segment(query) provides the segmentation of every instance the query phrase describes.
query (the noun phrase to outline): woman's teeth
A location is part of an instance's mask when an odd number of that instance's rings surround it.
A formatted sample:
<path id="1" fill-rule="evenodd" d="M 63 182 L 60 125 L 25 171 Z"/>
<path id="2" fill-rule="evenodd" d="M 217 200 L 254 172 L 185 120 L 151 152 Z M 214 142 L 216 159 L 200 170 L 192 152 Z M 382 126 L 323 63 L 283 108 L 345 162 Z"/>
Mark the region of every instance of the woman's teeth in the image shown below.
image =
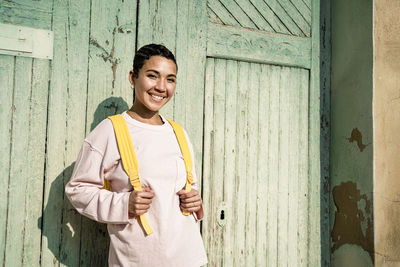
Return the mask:
<path id="1" fill-rule="evenodd" d="M 157 101 L 161 101 L 163 98 L 164 97 L 153 95 L 150 96 Z"/>

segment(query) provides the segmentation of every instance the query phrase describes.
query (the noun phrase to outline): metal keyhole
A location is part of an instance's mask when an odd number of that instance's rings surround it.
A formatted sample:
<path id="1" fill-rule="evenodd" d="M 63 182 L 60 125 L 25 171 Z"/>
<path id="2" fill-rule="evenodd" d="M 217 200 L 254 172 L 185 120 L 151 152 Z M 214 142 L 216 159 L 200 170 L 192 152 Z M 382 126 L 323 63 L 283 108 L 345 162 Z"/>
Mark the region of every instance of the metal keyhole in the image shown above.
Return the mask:
<path id="1" fill-rule="evenodd" d="M 217 222 L 220 227 L 224 227 L 227 221 L 228 219 L 229 221 L 228 214 L 226 212 L 227 208 L 226 204 L 223 202 L 221 202 L 219 207 L 217 211 L 216 212 L 216 216 Z"/>

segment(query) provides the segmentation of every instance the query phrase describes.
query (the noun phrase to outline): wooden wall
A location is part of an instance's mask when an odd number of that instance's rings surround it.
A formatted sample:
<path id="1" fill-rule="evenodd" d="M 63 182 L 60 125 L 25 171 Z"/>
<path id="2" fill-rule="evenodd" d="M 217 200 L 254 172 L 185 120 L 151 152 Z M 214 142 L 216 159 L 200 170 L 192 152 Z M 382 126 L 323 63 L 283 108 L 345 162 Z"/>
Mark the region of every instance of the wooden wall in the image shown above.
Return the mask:
<path id="1" fill-rule="evenodd" d="M 319 2 L 307 0 L 235 0 L 188 1 L 184 0 L 107 1 L 103 0 L 41 0 L 1 0 L 0 5 L 0 22 L 55 31 L 53 60 L 49 60 L 0 55 L 0 85 L 1 151 L 6 151 L 0 158 L 0 260 L 4 266 L 106 266 L 108 245 L 106 226 L 89 220 L 77 214 L 64 195 L 64 187 L 70 176 L 83 139 L 103 118 L 127 110 L 132 103 L 132 90 L 127 79 L 136 47 L 152 42 L 162 43 L 175 52 L 178 63 L 178 86 L 173 100 L 161 112 L 184 125 L 194 145 L 197 172 L 201 184 L 206 215 L 201 225 L 210 266 L 320 266 L 325 240 L 321 239 L 321 228 L 320 153 L 320 91 Z"/>

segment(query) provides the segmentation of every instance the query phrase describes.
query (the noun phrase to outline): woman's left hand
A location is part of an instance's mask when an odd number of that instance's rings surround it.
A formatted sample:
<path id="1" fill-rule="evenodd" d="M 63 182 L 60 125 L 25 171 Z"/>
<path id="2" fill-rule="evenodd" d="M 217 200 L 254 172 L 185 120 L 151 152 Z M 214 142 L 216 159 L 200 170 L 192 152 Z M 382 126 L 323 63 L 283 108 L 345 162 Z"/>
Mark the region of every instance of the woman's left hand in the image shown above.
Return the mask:
<path id="1" fill-rule="evenodd" d="M 178 194 L 180 198 L 180 206 L 181 210 L 190 212 L 195 212 L 198 220 L 200 220 L 204 217 L 201 197 L 198 191 L 194 189 L 193 188 L 190 192 L 186 193 L 185 190 L 179 190 Z"/>

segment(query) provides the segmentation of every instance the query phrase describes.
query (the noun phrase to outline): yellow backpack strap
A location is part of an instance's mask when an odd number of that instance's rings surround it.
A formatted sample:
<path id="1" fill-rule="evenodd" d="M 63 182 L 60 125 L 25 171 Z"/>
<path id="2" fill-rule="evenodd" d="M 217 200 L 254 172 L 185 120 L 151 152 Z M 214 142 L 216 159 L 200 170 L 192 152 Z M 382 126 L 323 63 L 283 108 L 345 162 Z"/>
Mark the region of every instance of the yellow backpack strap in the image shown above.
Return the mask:
<path id="1" fill-rule="evenodd" d="M 185 189 L 186 193 L 191 191 L 191 184 L 193 183 L 192 164 L 192 160 L 189 148 L 183 129 L 178 123 L 168 120 L 172 127 L 176 136 L 184 161 L 187 177 L 186 182 Z M 189 215 L 190 213 L 186 211 L 181 212 L 185 215 Z"/>
<path id="2" fill-rule="evenodd" d="M 113 125 L 116 138 L 123 166 L 125 170 L 129 177 L 131 185 L 132 185 L 135 191 L 143 191 L 143 189 L 140 182 L 138 168 L 138 161 L 135 153 L 133 144 L 128 129 L 126 122 L 122 115 L 118 114 L 119 115 L 110 116 L 109 118 Z M 153 230 L 149 224 L 144 214 L 139 216 L 140 221 L 147 235 L 153 234 Z"/>

